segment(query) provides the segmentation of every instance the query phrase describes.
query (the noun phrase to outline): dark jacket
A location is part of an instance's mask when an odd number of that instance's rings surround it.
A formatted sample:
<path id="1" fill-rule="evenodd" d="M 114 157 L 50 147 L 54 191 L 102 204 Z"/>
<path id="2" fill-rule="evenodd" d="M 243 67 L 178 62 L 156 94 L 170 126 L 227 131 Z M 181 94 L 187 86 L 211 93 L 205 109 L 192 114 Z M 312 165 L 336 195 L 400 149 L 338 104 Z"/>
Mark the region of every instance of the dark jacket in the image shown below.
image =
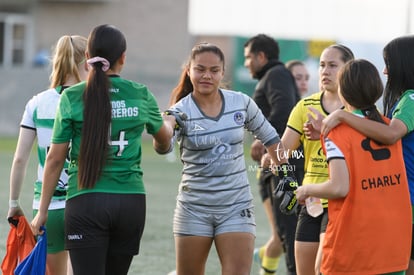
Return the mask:
<path id="1" fill-rule="evenodd" d="M 290 113 L 292 109 L 300 99 L 300 96 L 293 76 L 290 71 L 286 68 L 282 62 L 270 60 L 257 75 L 259 80 L 256 86 L 253 96 L 254 100 L 265 116 L 277 131 L 280 136 L 282 136 L 286 126 Z"/>
<path id="2" fill-rule="evenodd" d="M 283 134 L 291 111 L 296 104 L 300 99 L 300 95 L 293 76 L 289 70 L 285 66 L 282 62 L 275 60 L 270 60 L 257 75 L 259 81 L 256 86 L 253 98 L 256 103 L 270 123 L 277 131 L 281 138 Z M 295 175 L 300 185 L 303 179 L 304 173 L 304 158 L 290 158 L 289 163 L 295 166 Z M 297 150 L 303 151 L 302 144 Z"/>

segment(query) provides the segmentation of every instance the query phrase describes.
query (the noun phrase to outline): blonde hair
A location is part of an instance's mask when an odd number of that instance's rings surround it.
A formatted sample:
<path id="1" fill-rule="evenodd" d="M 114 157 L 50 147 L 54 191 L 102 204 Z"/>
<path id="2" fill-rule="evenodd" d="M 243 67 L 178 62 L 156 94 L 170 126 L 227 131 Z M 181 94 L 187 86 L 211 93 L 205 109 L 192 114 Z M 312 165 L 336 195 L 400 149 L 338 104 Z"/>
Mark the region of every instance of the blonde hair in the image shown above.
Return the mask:
<path id="1" fill-rule="evenodd" d="M 55 47 L 52 62 L 52 72 L 50 76 L 50 88 L 54 88 L 64 84 L 69 76 L 74 76 L 79 83 L 81 80 L 80 73 L 79 75 L 78 65 L 85 61 L 85 53 L 87 44 L 87 40 L 84 36 L 74 35 L 71 36 L 67 35 L 63 35 L 58 41 Z"/>

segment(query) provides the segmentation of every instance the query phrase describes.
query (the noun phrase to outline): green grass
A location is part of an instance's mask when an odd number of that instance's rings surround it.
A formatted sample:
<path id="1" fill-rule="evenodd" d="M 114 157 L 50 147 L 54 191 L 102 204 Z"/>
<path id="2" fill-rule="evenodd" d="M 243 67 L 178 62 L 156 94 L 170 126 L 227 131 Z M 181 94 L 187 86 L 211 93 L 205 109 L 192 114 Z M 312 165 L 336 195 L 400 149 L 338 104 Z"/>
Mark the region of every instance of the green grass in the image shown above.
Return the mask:
<path id="1" fill-rule="evenodd" d="M 0 141 L 0 153 L 7 152 L 14 152 L 16 146 L 17 138 L 7 137 L 9 138 L 1 138 Z"/>
<path id="2" fill-rule="evenodd" d="M 172 221 L 177 191 L 181 173 L 181 161 L 168 162 L 165 156 L 157 155 L 153 150 L 150 143 L 147 139 L 143 145 L 143 158 L 142 165 L 144 172 L 144 180 L 147 192 L 147 216 L 145 230 L 141 243 L 140 254 L 134 258 L 129 274 L 139 274 L 164 275 L 175 269 L 175 263 L 174 240 L 172 232 Z M 3 178 L 3 182 L 0 194 L 1 201 L 0 214 L 0 260 L 5 256 L 5 245 L 9 228 L 6 218 L 8 209 L 9 183 L 10 170 L 17 138 L 2 138 L 0 142 L 0 172 Z M 255 198 L 257 231 L 256 246 L 262 245 L 269 238 L 270 230 L 259 197 L 254 172 L 249 172 L 249 177 Z M 20 198 L 20 202 L 30 223 L 32 216 L 31 206 L 33 194 L 33 182 L 36 177 L 36 153 L 33 151 Z M 207 264 L 206 275 L 220 275 L 220 264 L 213 245 Z M 278 275 L 285 274 L 284 260 L 280 264 Z M 253 263 L 252 274 L 258 274 L 258 267 Z M 253 165 L 248 155 L 246 157 L 247 165 Z"/>

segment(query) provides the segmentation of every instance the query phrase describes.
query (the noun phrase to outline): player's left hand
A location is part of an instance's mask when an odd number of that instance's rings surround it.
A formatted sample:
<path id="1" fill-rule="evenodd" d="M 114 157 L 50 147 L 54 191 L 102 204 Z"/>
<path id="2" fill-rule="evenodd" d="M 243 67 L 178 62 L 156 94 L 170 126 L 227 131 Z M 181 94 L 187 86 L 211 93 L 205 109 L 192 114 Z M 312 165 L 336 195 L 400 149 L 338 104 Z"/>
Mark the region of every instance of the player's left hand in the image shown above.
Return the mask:
<path id="1" fill-rule="evenodd" d="M 309 113 L 307 113 L 308 121 L 304 124 L 303 129 L 305 135 L 307 139 L 312 140 L 319 140 L 321 132 L 322 124 L 324 117 L 318 110 L 312 107 L 308 107 Z"/>

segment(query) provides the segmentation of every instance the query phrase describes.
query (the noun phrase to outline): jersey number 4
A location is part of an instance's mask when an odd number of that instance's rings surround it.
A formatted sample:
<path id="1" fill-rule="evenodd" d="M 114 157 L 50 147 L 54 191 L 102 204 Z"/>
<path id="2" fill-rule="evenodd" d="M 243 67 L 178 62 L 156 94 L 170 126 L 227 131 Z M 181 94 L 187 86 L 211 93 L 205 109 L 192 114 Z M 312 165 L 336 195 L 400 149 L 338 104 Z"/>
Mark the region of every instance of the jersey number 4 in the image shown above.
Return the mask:
<path id="1" fill-rule="evenodd" d="M 125 148 L 128 144 L 128 140 L 125 139 L 125 131 L 120 131 L 118 135 L 118 140 L 109 140 L 109 145 L 114 146 L 118 146 L 118 149 L 116 155 L 118 157 L 122 156 L 122 154 Z M 110 131 L 110 137 L 112 136 Z"/>

